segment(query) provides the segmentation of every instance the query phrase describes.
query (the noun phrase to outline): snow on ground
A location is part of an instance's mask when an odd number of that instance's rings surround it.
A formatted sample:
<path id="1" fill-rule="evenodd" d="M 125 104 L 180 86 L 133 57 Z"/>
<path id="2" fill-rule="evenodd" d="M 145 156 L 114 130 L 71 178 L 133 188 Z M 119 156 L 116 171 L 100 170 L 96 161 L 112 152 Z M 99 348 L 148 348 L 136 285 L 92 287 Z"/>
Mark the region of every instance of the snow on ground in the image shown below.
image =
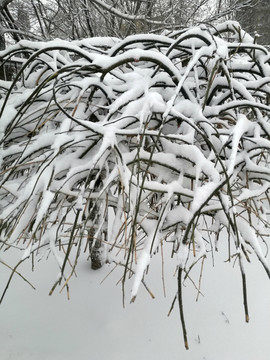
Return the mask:
<path id="1" fill-rule="evenodd" d="M 100 282 L 108 272 L 108 267 L 98 271 L 92 271 L 88 262 L 82 261 L 78 268 L 78 278 L 71 281 L 71 301 L 67 300 L 65 294 L 57 291 L 50 297 L 48 293 L 57 273 L 57 268 L 53 259 L 39 263 L 34 274 L 29 271 L 30 263 L 22 266 L 20 272 L 37 286 L 37 291 L 32 290 L 18 275 L 13 282 L 0 308 L 0 358 L 4 360 L 72 360 L 76 359 L 107 360 L 167 360 L 268 360 L 270 347 L 269 343 L 270 323 L 270 283 L 261 266 L 255 261 L 247 267 L 249 296 L 250 324 L 245 324 L 242 303 L 242 293 L 238 269 L 222 261 L 226 258 L 225 251 L 221 251 L 218 255 L 214 270 L 209 257 L 204 265 L 205 272 L 202 282 L 203 297 L 196 303 L 196 291 L 188 280 L 185 289 L 185 302 L 186 322 L 190 346 L 189 352 L 184 349 L 177 305 L 168 319 L 167 314 L 176 290 L 176 279 L 171 277 L 166 282 L 167 298 L 163 297 L 160 273 L 160 260 L 156 259 L 147 283 L 157 298 L 153 301 L 142 287 L 134 304 L 129 304 L 123 309 L 121 302 L 121 287 L 115 285 L 121 274 L 115 272 L 100 286 Z M 2 290 L 9 273 L 1 264 L 0 282 Z M 12 263 L 12 253 L 1 254 L 1 260 L 5 259 Z M 168 275 L 172 274 L 174 269 L 166 268 Z M 194 274 L 194 280 L 198 280 L 198 274 Z"/>

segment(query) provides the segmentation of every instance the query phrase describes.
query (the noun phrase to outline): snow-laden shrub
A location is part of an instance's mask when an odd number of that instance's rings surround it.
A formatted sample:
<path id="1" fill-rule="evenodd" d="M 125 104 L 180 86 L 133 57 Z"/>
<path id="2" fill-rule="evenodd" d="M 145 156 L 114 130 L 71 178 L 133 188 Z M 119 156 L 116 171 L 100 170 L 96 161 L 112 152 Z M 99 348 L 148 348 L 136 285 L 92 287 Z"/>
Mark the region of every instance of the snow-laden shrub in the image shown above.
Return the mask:
<path id="1" fill-rule="evenodd" d="M 201 262 L 219 246 L 221 230 L 228 235 L 228 257 L 238 259 L 242 276 L 245 312 L 248 322 L 248 314 L 244 265 L 254 253 L 270 276 L 264 255 L 268 236 L 269 189 L 270 171 L 268 164 L 270 141 L 269 111 L 270 79 L 269 53 L 264 47 L 257 45 L 235 22 L 227 22 L 215 28 L 198 27 L 166 36 L 148 35 L 134 35 L 123 40 L 96 38 L 73 42 L 53 41 L 48 43 L 23 41 L 0 53 L 3 62 L 18 56 L 26 60 L 13 82 L 1 82 L 1 110 L 0 135 L 1 153 L 0 193 L 1 249 L 15 247 L 22 251 L 22 261 L 51 253 L 59 264 L 60 274 L 52 290 L 61 283 L 67 286 L 82 251 L 89 251 L 93 267 L 98 267 L 107 262 L 123 265 L 123 283 L 133 274 L 131 301 L 135 299 L 141 281 L 146 286 L 144 277 L 153 257 L 162 245 L 170 246 L 178 268 L 178 297 L 186 347 L 188 347 L 182 303 L 182 281 L 194 265 Z"/>

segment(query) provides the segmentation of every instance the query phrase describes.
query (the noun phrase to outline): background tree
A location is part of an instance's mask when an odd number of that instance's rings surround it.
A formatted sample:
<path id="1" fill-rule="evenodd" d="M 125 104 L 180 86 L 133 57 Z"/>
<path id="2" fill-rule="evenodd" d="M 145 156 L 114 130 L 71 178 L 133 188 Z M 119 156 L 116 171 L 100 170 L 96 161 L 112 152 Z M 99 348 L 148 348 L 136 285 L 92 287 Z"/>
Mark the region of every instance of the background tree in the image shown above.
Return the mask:
<path id="1" fill-rule="evenodd" d="M 57 0 L 32 0 L 28 2 L 20 0 L 1 0 L 0 9 L 2 32 L 10 35 L 14 41 L 18 41 L 22 38 L 31 38 L 39 36 L 43 39 L 59 38 L 72 40 L 96 36 L 111 36 L 124 37 L 131 34 L 147 32 L 162 32 L 165 28 L 170 30 L 189 26 L 204 22 L 215 21 L 220 18 L 227 19 L 232 17 L 237 8 L 244 9 L 252 0 L 247 0 L 243 3 L 231 0 L 202 0 L 198 1 L 190 0 L 163 0 L 156 1 L 150 0 L 144 1 L 122 0 L 115 1 L 111 0 L 69 0 L 64 2 Z"/>
<path id="2" fill-rule="evenodd" d="M 253 0 L 245 9 L 245 11 L 237 11 L 236 16 L 238 20 L 241 24 L 252 36 L 256 36 L 256 41 L 260 44 L 270 45 L 270 35 L 269 31 L 270 23 L 270 19 L 269 15 L 270 11 L 270 5 L 269 1 L 265 0 Z M 240 5 L 245 2 L 244 1 L 240 1 Z"/>

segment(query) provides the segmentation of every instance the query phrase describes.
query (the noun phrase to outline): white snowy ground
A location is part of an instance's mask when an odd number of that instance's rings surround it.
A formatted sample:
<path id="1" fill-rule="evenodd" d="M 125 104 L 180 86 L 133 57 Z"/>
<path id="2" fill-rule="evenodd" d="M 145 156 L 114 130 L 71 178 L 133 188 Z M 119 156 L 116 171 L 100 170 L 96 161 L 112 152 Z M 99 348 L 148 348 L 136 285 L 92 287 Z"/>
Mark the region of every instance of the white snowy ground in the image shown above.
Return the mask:
<path id="1" fill-rule="evenodd" d="M 100 282 L 108 272 L 108 267 L 95 272 L 89 269 L 89 263 L 83 261 L 78 268 L 79 277 L 71 282 L 71 301 L 67 300 L 64 292 L 60 295 L 56 289 L 54 296 L 47 296 L 57 272 L 53 259 L 38 264 L 34 275 L 29 270 L 30 264 L 22 266 L 19 271 L 28 277 L 37 287 L 36 291 L 32 290 L 20 277 L 15 277 L 0 308 L 0 360 L 82 360 L 86 359 L 97 360 L 218 360 L 269 360 L 270 346 L 270 282 L 256 260 L 248 268 L 248 279 L 250 323 L 245 324 L 242 303 L 242 294 L 239 271 L 223 261 L 225 255 L 223 250 L 223 257 L 220 253 L 213 270 L 210 257 L 205 264 L 205 271 L 202 284 L 203 297 L 196 303 L 196 291 L 189 280 L 185 289 L 185 304 L 186 318 L 190 347 L 189 352 L 184 349 L 177 305 L 168 319 L 167 314 L 176 290 L 176 278 L 166 282 L 167 297 L 162 296 L 159 259 L 152 270 L 152 282 L 148 282 L 157 299 L 152 300 L 142 287 L 135 303 L 122 308 L 121 299 L 121 287 L 115 285 L 119 277 L 119 273 L 114 273 L 100 286 Z M 1 264 L 0 269 L 0 291 L 3 288 L 9 273 Z M 11 254 L 0 254 L 0 258 L 13 263 Z M 168 275 L 173 272 L 173 268 L 166 267 Z"/>

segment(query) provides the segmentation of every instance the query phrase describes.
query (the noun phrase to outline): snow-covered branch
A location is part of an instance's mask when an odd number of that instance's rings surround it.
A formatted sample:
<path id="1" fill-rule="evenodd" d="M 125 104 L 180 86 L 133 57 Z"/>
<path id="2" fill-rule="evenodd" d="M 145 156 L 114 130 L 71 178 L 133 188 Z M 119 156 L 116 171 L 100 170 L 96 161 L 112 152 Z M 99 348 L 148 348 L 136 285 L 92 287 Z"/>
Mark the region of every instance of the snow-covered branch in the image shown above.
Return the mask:
<path id="1" fill-rule="evenodd" d="M 134 14 L 136 15 L 125 13 L 118 9 L 114 6 L 112 5 L 108 5 L 105 1 L 101 0 L 90 0 L 93 2 L 104 9 L 117 16 L 123 19 L 132 21 L 139 20 L 143 21 L 150 24 L 157 25 L 163 25 L 164 27 L 164 21 L 159 21 L 148 18 L 147 17 L 146 15 L 142 15 Z"/>
<path id="2" fill-rule="evenodd" d="M 16 29 L 5 28 L 0 25 L 0 32 L 4 34 L 5 33 L 12 33 L 21 35 L 25 37 L 26 38 L 28 38 L 36 40 L 45 40 L 40 36 L 36 35 L 30 32 L 26 32 L 22 30 Z"/>

